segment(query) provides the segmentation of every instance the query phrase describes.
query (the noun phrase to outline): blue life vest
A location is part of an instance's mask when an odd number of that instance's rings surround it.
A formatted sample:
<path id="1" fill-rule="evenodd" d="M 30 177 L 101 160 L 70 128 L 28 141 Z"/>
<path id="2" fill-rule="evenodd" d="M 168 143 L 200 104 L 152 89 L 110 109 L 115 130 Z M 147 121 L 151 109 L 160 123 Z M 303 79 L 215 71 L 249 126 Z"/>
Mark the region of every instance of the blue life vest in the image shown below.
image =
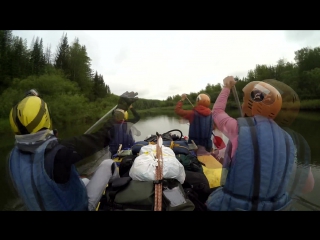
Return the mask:
<path id="1" fill-rule="evenodd" d="M 211 193 L 207 201 L 208 209 L 212 211 L 231 211 L 235 210 L 254 211 L 277 211 L 282 210 L 288 207 L 292 201 L 288 193 L 287 189 L 293 168 L 295 149 L 292 138 L 272 120 L 261 116 L 255 116 L 251 118 L 238 118 L 239 133 L 237 150 L 232 160 L 230 159 L 231 151 L 231 144 L 229 141 L 225 155 L 226 167 L 228 172 L 224 186 L 219 188 Z"/>
<path id="2" fill-rule="evenodd" d="M 69 181 L 64 184 L 59 184 L 54 182 L 49 175 L 53 175 L 54 158 L 58 150 L 64 146 L 57 144 L 44 156 L 47 145 L 52 141 L 57 141 L 56 137 L 52 137 L 37 148 L 34 154 L 21 152 L 16 145 L 10 154 L 9 165 L 9 169 L 11 178 L 20 196 L 24 202 L 28 210 L 33 211 L 88 211 L 88 200 L 86 188 L 80 177 L 74 165 L 72 167 Z M 50 169 L 48 176 L 46 169 Z"/>
<path id="3" fill-rule="evenodd" d="M 127 122 L 123 122 L 115 124 L 114 125 L 114 136 L 111 140 L 109 144 L 109 148 L 112 155 L 116 153 L 118 149 L 120 144 L 122 144 L 122 149 L 129 149 L 134 145 L 135 141 L 131 131 L 130 127 Z"/>
<path id="4" fill-rule="evenodd" d="M 200 145 L 205 147 L 206 149 L 211 150 L 211 149 L 213 145 L 211 137 L 212 136 L 213 124 L 212 114 L 211 114 L 207 116 L 200 115 L 197 111 L 194 111 L 194 118 L 189 127 L 189 141 L 188 141 L 190 144 L 192 139 L 194 141 L 196 145 Z"/>

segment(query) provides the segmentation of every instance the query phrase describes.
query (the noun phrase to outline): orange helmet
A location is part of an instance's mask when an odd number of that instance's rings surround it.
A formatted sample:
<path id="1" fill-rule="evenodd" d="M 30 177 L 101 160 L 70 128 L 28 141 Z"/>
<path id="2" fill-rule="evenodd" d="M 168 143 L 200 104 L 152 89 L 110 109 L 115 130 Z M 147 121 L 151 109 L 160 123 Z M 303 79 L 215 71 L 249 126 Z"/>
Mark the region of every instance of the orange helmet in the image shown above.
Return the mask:
<path id="1" fill-rule="evenodd" d="M 271 85 L 277 89 L 280 93 L 282 98 L 282 105 L 281 110 L 278 114 L 274 120 L 279 126 L 288 126 L 292 124 L 292 123 L 296 118 L 299 112 L 300 108 L 300 102 L 299 98 L 297 94 L 291 87 L 284 83 L 276 80 L 274 79 L 267 79 L 262 81 L 265 82 Z"/>
<path id="2" fill-rule="evenodd" d="M 282 105 L 282 98 L 280 92 L 276 88 L 269 84 L 261 81 L 252 81 L 246 85 L 243 89 L 244 95 L 243 100 L 243 104 L 242 108 L 244 115 L 250 117 L 256 115 L 261 115 L 272 119 L 276 119 L 275 118 L 281 109 Z"/>
<path id="3" fill-rule="evenodd" d="M 196 99 L 196 103 L 197 105 L 201 105 L 207 107 L 209 107 L 211 102 L 210 99 L 210 98 L 207 94 L 201 93 L 203 94 L 199 94 Z"/>

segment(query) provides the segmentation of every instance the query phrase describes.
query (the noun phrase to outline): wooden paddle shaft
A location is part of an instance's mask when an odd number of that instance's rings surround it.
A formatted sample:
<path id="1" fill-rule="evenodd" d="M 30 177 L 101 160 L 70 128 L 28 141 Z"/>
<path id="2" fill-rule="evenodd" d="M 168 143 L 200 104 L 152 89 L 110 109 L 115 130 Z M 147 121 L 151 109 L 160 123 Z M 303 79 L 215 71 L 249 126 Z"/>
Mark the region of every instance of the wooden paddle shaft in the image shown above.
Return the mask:
<path id="1" fill-rule="evenodd" d="M 157 141 L 156 148 L 156 156 L 157 160 L 156 173 L 155 180 L 156 178 L 155 189 L 155 202 L 154 211 L 161 211 L 162 209 L 162 179 L 163 175 L 162 158 L 162 150 L 159 144 L 159 140 L 160 138 L 159 136 Z"/>

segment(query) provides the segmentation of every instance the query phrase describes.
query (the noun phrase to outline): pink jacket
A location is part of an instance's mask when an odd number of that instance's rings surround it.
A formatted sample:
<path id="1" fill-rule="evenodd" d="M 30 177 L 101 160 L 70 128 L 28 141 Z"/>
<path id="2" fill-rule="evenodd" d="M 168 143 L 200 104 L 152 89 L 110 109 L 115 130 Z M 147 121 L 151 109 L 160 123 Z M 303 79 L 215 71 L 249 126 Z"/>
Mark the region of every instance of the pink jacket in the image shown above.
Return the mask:
<path id="1" fill-rule="evenodd" d="M 226 106 L 228 98 L 230 93 L 230 89 L 228 88 L 223 88 L 215 102 L 212 109 L 212 113 L 214 121 L 217 127 L 229 140 L 232 144 L 232 148 L 231 157 L 233 157 L 238 145 L 238 127 L 237 120 L 229 116 L 225 111 Z"/>

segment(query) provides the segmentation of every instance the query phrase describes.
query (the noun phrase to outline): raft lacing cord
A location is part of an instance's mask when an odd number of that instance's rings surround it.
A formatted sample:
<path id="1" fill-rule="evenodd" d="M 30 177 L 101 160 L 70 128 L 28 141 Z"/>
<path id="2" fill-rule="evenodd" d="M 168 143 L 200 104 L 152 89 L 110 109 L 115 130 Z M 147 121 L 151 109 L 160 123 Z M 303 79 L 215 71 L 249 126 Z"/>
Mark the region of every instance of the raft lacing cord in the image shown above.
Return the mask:
<path id="1" fill-rule="evenodd" d="M 155 198 L 154 211 L 161 211 L 162 209 L 162 188 L 163 168 L 163 164 L 162 147 L 161 149 L 162 144 L 162 140 L 161 135 L 160 136 L 157 132 L 158 139 L 157 137 L 156 152 L 156 157 L 158 164 L 157 163 L 155 174 L 156 174 L 155 179 Z"/>

